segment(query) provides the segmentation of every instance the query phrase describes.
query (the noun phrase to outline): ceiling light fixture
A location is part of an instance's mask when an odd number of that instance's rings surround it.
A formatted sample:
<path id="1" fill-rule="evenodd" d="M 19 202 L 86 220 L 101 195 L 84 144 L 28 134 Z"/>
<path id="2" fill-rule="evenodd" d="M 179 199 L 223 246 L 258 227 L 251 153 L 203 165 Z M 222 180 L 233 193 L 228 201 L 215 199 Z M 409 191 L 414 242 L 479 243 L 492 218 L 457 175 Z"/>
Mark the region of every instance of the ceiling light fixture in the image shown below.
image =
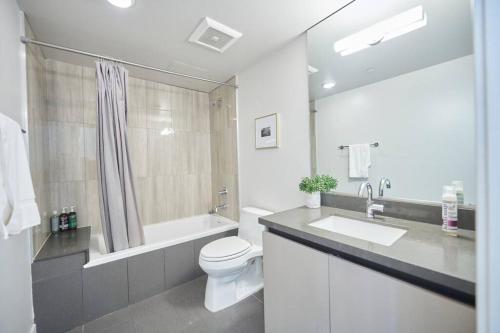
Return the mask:
<path id="1" fill-rule="evenodd" d="M 308 65 L 308 74 L 311 75 L 317 73 L 319 70 L 316 68 L 310 65 Z"/>
<path id="2" fill-rule="evenodd" d="M 107 0 L 108 2 L 117 7 L 122 8 L 128 8 L 134 5 L 135 4 L 135 0 Z"/>
<path id="3" fill-rule="evenodd" d="M 323 88 L 326 89 L 330 89 L 332 88 L 337 84 L 333 81 L 329 81 L 331 82 L 327 82 L 322 85 Z"/>
<path id="4" fill-rule="evenodd" d="M 348 36 L 334 43 L 334 50 L 342 56 L 345 56 L 359 51 L 389 40 L 425 26 L 427 22 L 427 16 L 422 6 L 418 6 L 378 23 L 358 32 Z"/>

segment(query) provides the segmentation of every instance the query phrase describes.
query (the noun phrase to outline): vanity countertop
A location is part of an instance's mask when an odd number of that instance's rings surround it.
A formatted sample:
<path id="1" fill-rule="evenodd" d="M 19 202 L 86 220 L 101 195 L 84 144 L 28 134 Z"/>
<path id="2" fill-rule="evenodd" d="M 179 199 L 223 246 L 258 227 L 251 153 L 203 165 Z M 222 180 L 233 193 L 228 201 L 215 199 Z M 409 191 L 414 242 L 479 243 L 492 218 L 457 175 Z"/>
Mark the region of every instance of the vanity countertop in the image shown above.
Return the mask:
<path id="1" fill-rule="evenodd" d="M 469 304 L 475 304 L 475 232 L 468 230 L 459 230 L 457 237 L 450 236 L 441 230 L 441 226 L 437 225 L 381 216 L 374 221 L 395 226 L 408 230 L 405 234 L 391 246 L 385 246 L 308 226 L 312 222 L 333 215 L 337 215 L 367 221 L 364 213 L 323 206 L 317 209 L 312 209 L 301 207 L 259 218 L 259 222 L 268 227 L 270 231 L 360 264 L 456 299 Z"/>

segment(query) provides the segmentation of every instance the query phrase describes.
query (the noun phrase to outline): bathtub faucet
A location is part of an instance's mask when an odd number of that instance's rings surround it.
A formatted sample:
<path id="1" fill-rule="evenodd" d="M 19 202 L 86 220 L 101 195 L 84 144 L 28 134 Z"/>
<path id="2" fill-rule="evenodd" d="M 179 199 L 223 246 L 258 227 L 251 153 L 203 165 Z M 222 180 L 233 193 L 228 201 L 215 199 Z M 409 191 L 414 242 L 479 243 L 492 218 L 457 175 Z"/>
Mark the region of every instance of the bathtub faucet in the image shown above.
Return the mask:
<path id="1" fill-rule="evenodd" d="M 209 213 L 211 214 L 218 213 L 219 210 L 223 209 L 227 209 L 228 205 L 225 203 L 217 206 L 215 206 L 214 210 L 210 211 Z"/>

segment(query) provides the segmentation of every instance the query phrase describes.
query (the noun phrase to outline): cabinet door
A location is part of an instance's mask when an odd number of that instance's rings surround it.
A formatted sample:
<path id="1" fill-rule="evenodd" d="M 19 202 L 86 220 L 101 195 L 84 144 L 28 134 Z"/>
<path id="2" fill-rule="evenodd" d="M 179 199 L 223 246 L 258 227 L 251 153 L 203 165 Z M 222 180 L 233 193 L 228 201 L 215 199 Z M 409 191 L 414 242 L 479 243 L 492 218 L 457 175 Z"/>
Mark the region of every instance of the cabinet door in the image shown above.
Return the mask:
<path id="1" fill-rule="evenodd" d="M 329 313 L 329 298 L 328 255 L 303 245 L 264 231 L 263 242 L 264 257 L 265 303 L 265 333 L 317 333 L 330 332 Z"/>
<path id="2" fill-rule="evenodd" d="M 408 283 L 339 258 L 330 255 L 330 285 L 331 333 L 379 332 L 383 333 L 398 332 L 431 333 L 435 332 L 444 333 L 475 332 L 475 310 L 471 307 Z"/>

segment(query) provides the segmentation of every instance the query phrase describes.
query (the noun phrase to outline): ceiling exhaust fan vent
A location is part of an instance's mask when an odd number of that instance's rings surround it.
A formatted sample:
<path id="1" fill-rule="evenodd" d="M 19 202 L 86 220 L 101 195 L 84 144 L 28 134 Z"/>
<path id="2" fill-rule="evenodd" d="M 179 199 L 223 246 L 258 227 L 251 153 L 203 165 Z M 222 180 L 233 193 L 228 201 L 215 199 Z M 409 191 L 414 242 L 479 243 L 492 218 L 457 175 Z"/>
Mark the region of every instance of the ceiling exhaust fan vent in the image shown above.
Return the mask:
<path id="1" fill-rule="evenodd" d="M 222 53 L 225 51 L 241 37 L 243 34 L 218 22 L 208 17 L 205 17 L 190 36 L 189 41 Z"/>

